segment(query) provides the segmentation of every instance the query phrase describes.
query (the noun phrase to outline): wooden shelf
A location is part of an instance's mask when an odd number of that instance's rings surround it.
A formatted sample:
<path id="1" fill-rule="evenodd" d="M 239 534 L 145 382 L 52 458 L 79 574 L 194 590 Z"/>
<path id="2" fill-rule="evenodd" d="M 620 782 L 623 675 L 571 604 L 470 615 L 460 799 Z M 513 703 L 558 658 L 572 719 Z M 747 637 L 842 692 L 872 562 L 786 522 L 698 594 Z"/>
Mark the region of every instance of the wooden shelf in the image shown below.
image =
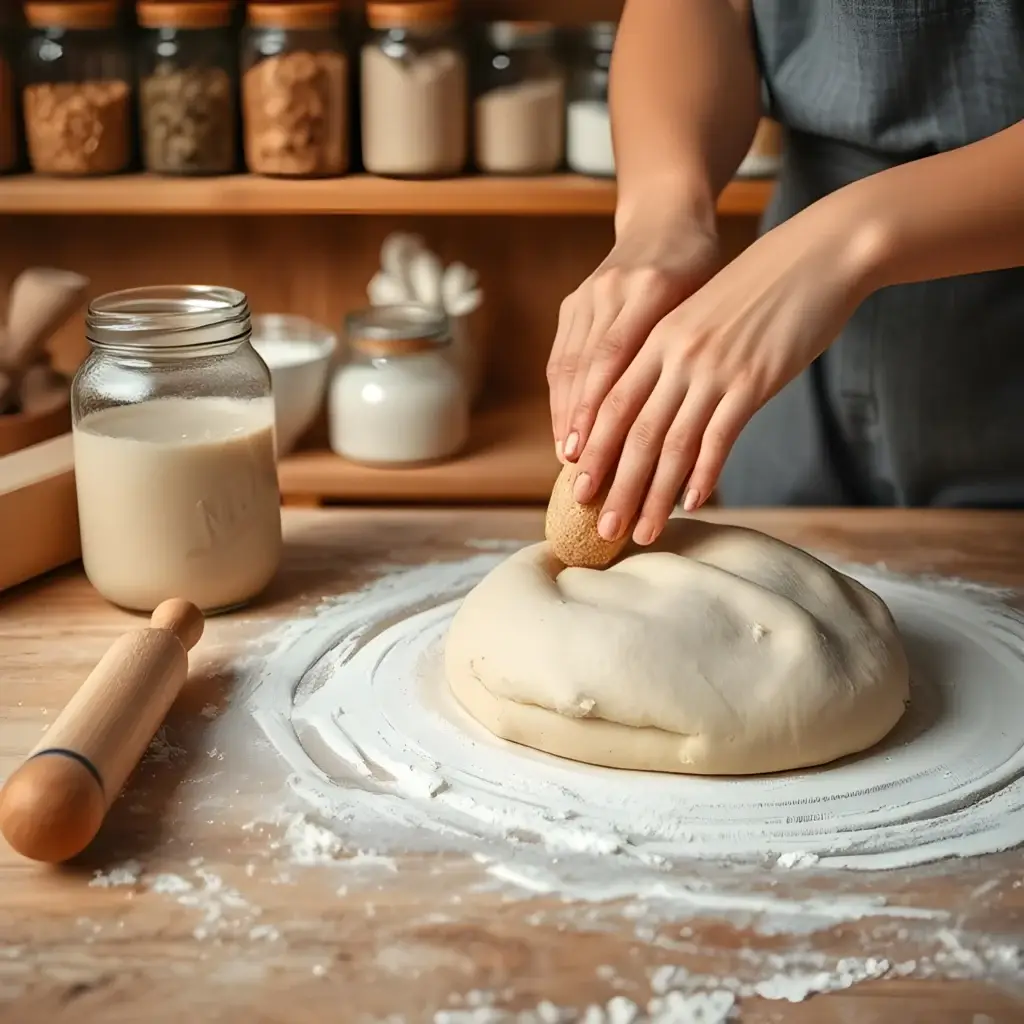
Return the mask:
<path id="1" fill-rule="evenodd" d="M 338 499 L 357 502 L 486 503 L 547 502 L 560 468 L 553 449 L 548 403 L 534 397 L 514 404 L 497 405 L 474 415 L 470 448 L 458 458 L 434 465 L 408 469 L 386 469 L 365 467 L 347 461 L 329 451 L 302 451 L 283 458 L 279 466 L 279 479 L 285 503 Z"/>
<path id="2" fill-rule="evenodd" d="M 510 178 L 481 176 L 431 181 L 406 181 L 363 175 L 321 180 L 281 180 L 249 175 L 185 179 L 140 174 L 91 179 L 70 179 L 31 175 L 0 177 L 0 214 L 124 215 L 167 214 L 192 215 L 369 214 L 474 215 L 611 215 L 615 210 L 615 182 L 567 174 L 530 178 Z M 718 207 L 722 216 L 758 216 L 764 209 L 774 185 L 770 180 L 736 180 L 724 190 Z"/>

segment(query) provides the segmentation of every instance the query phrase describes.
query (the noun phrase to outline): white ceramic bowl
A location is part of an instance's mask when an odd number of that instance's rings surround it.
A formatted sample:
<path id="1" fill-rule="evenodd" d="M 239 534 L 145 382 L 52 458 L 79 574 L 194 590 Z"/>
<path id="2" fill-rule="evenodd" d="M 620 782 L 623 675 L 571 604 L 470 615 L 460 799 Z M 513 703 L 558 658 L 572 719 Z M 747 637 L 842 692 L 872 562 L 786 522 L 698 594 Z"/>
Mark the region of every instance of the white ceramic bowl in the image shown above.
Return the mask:
<path id="1" fill-rule="evenodd" d="M 252 317 L 252 344 L 270 370 L 274 398 L 278 458 L 288 453 L 312 423 L 323 401 L 330 362 L 337 346 L 337 336 L 327 328 L 302 316 L 278 314 L 263 314 Z"/>

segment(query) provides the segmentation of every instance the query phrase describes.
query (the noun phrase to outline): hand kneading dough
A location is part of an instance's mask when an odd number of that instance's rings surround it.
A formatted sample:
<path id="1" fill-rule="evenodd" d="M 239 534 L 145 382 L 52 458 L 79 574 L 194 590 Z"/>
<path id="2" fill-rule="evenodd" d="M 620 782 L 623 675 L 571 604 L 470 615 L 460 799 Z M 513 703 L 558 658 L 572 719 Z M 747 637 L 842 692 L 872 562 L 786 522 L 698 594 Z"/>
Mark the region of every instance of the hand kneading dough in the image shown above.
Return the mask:
<path id="1" fill-rule="evenodd" d="M 613 767 L 701 774 L 758 774 L 821 764 L 867 748 L 883 738 L 901 717 L 908 697 L 908 666 L 894 622 L 878 596 L 802 551 L 751 530 L 679 519 L 671 521 L 656 545 L 629 555 L 609 569 L 564 568 L 544 543 L 525 548 L 497 567 L 468 595 L 453 620 L 446 643 L 445 666 L 452 692 L 469 713 L 497 736 L 578 761 Z"/>

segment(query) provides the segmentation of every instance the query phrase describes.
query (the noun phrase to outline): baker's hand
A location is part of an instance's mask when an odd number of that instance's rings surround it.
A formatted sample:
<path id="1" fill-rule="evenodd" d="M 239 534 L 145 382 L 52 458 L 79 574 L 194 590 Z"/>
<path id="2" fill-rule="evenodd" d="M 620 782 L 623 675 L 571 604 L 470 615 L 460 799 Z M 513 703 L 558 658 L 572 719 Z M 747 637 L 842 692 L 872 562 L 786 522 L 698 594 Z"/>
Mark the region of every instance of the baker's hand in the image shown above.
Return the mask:
<path id="1" fill-rule="evenodd" d="M 556 336 L 547 367 L 553 434 L 559 459 L 570 460 L 579 455 L 603 400 L 661 318 L 712 276 L 718 265 L 718 246 L 712 217 L 672 216 L 661 207 L 631 218 L 628 227 L 618 229 L 616 243 L 604 261 L 561 305 Z"/>
<path id="2" fill-rule="evenodd" d="M 861 226 L 843 214 L 843 206 L 822 201 L 762 237 L 657 324 L 627 368 L 607 345 L 600 347 L 587 380 L 614 379 L 577 461 L 579 471 L 573 496 L 582 503 L 591 500 L 611 471 L 615 475 L 599 520 L 599 533 L 614 540 L 638 517 L 632 534 L 638 544 L 649 544 L 660 534 L 685 484 L 684 508 L 690 512 L 702 504 L 712 492 L 728 452 L 753 413 L 823 352 L 870 289 L 868 278 L 878 240 L 869 224 Z"/>

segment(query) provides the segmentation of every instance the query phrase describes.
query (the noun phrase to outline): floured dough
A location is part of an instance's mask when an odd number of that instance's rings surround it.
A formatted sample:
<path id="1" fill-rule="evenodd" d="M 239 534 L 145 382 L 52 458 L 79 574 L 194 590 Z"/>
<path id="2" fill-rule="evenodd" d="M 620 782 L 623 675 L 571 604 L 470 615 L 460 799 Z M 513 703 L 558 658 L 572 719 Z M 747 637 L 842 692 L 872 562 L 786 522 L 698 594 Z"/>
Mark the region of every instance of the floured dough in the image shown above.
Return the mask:
<path id="1" fill-rule="evenodd" d="M 525 548 L 497 567 L 468 595 L 452 621 L 445 649 L 446 674 L 453 693 L 468 712 L 497 736 L 568 758 L 610 767 L 704 774 L 755 774 L 821 764 L 867 748 L 885 736 L 902 716 L 908 696 L 908 666 L 894 622 L 880 597 L 806 553 L 758 532 L 688 519 L 671 520 L 659 541 L 606 569 L 565 568 L 543 543 Z"/>

